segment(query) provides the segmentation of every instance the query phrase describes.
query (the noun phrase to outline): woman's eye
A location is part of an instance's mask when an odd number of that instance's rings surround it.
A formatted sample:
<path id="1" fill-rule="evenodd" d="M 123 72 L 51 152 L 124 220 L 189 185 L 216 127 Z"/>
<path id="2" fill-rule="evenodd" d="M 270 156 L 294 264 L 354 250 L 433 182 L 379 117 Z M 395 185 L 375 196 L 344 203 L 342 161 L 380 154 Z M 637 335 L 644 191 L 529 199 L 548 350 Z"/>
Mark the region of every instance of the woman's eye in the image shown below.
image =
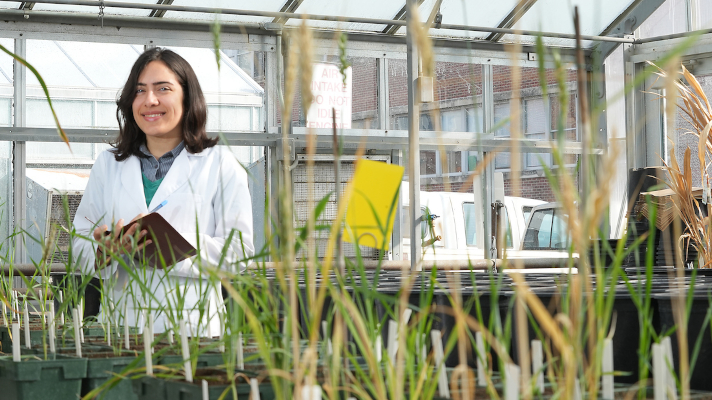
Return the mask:
<path id="1" fill-rule="evenodd" d="M 163 87 L 158 90 L 164 91 L 167 91 L 171 89 L 168 87 Z"/>
<path id="2" fill-rule="evenodd" d="M 140 89 L 136 89 L 136 93 L 139 94 L 137 93 L 142 93 L 146 90 L 142 89 L 138 88 Z"/>

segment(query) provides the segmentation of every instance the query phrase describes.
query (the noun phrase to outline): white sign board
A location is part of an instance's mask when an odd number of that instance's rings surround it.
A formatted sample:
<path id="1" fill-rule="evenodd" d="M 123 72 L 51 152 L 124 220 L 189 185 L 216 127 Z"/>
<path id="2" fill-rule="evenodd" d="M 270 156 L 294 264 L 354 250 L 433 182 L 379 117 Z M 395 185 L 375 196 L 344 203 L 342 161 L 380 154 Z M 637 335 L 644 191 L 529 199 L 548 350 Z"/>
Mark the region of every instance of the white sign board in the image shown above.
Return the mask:
<path id="1" fill-rule="evenodd" d="M 352 68 L 350 67 L 345 70 L 346 77 L 345 82 L 338 66 L 333 64 L 315 64 L 313 70 L 313 76 L 311 85 L 313 96 L 313 100 L 306 117 L 306 126 L 312 128 L 333 128 L 333 116 L 335 110 L 336 127 L 343 129 L 350 129 L 352 121 Z"/>

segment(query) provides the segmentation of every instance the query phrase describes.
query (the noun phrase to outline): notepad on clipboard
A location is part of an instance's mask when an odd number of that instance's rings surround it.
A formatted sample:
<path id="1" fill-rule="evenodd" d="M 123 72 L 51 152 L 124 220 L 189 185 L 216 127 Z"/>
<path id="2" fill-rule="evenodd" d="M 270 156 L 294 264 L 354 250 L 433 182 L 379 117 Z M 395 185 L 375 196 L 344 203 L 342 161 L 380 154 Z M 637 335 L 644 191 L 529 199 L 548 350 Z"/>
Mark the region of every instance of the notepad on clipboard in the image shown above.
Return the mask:
<path id="1" fill-rule="evenodd" d="M 139 251 L 135 257 L 138 261 L 154 268 L 162 268 L 164 264 L 161 260 L 162 255 L 165 265 L 169 267 L 196 254 L 196 249 L 168 222 L 167 222 L 163 216 L 157 213 L 151 213 L 128 224 L 122 228 L 121 235 L 123 235 L 129 228 L 138 223 L 141 230 L 147 230 L 148 233 L 137 244 L 141 244 L 150 239 L 152 242 Z"/>

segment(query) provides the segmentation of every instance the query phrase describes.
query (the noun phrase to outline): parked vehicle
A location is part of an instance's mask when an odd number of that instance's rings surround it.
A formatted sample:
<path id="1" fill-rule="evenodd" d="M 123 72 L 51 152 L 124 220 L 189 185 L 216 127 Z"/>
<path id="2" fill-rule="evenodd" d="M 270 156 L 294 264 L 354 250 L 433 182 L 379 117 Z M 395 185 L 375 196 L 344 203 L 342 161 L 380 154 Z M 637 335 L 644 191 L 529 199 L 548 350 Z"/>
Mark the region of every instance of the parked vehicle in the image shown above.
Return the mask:
<path id="1" fill-rule="evenodd" d="M 477 206 L 475 196 L 471 193 L 431 192 L 421 192 L 420 198 L 421 208 L 421 233 L 424 246 L 423 260 L 471 260 L 487 258 L 484 253 L 484 241 L 492 236 L 484 234 L 483 214 Z M 506 230 L 504 255 L 509 258 L 521 258 L 528 257 L 521 252 L 521 243 L 529 214 L 535 207 L 546 203 L 538 200 L 515 197 L 504 197 L 504 224 Z M 410 259 L 410 231 L 408 219 L 409 202 L 408 195 L 402 197 L 402 217 L 403 247 L 404 259 Z"/>
<path id="2" fill-rule="evenodd" d="M 537 206 L 531 210 L 531 214 L 528 220 L 523 240 L 521 246 L 521 251 L 542 250 L 567 250 L 570 246 L 570 238 L 567 231 L 566 217 L 559 203 L 547 203 Z"/>

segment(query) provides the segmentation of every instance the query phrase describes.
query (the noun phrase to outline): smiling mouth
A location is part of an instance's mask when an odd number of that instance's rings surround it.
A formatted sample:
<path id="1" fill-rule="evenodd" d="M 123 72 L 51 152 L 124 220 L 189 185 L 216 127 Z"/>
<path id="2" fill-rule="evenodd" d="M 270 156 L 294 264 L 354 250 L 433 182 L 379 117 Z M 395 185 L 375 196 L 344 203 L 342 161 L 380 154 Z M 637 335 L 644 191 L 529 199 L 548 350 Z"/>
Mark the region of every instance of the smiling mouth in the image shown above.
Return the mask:
<path id="1" fill-rule="evenodd" d="M 151 114 L 143 114 L 144 117 L 149 118 L 159 117 L 165 114 L 163 113 L 155 113 Z"/>

